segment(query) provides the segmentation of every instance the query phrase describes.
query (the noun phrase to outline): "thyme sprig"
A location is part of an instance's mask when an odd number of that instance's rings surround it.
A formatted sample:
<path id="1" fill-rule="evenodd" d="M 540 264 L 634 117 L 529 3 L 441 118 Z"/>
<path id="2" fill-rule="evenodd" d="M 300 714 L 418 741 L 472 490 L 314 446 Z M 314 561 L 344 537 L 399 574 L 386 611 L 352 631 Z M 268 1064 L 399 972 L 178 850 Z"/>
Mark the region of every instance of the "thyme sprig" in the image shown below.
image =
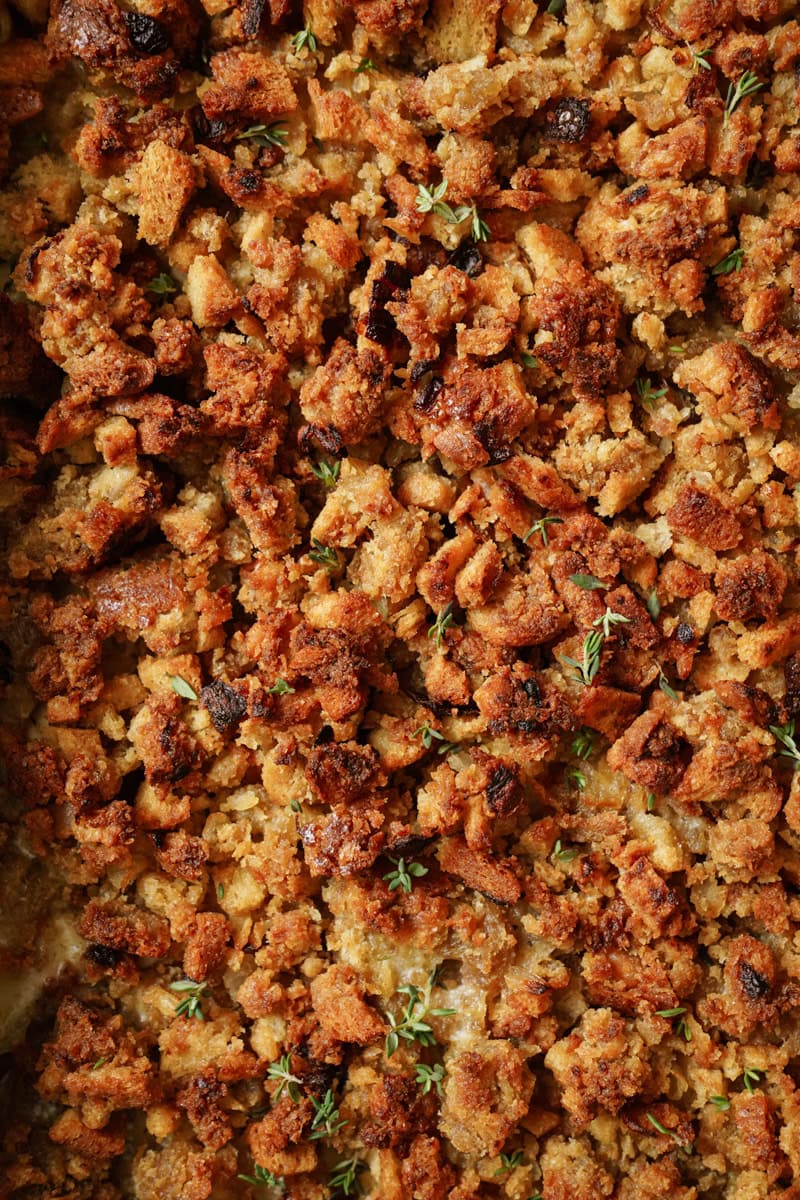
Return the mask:
<path id="1" fill-rule="evenodd" d="M 318 40 L 316 36 L 313 32 L 309 23 L 306 23 L 304 29 L 293 35 L 291 39 L 291 44 L 295 52 L 299 53 L 302 49 L 307 47 L 310 52 L 315 52 L 318 47 Z"/>
<path id="2" fill-rule="evenodd" d="M 793 767 L 796 771 L 800 765 L 800 748 L 795 737 L 795 722 L 793 718 L 782 726 L 769 726 L 769 730 L 783 748 L 779 753 L 779 757 L 787 758 L 793 763 Z"/>
<path id="3" fill-rule="evenodd" d="M 238 1179 L 255 1186 L 262 1187 L 268 1186 L 275 1188 L 281 1192 L 285 1191 L 285 1181 L 280 1177 L 276 1176 L 259 1164 L 255 1164 L 253 1174 L 237 1174 Z"/>
<path id="4" fill-rule="evenodd" d="M 656 401 L 663 398 L 667 393 L 667 386 L 664 385 L 659 388 L 654 387 L 649 377 L 642 379 L 636 379 L 635 388 L 638 397 L 643 407 L 650 411 L 655 407 Z"/>
<path id="5" fill-rule="evenodd" d="M 609 609 L 606 609 L 602 616 L 597 618 L 593 623 L 594 627 L 601 628 L 604 638 L 608 638 L 612 636 L 613 627 L 618 625 L 631 623 L 631 619 L 622 614 Z"/>
<path id="6" fill-rule="evenodd" d="M 583 644 L 583 657 L 580 661 L 568 656 L 562 656 L 562 662 L 575 669 L 575 674 L 571 677 L 585 686 L 590 686 L 598 672 L 600 667 L 604 637 L 600 631 L 593 629 L 586 637 Z"/>
<path id="7" fill-rule="evenodd" d="M 267 125 L 259 124 L 253 125 L 236 135 L 236 141 L 250 141 L 263 148 L 270 146 L 285 148 L 286 141 L 288 136 L 288 131 L 283 122 L 274 122 Z"/>
<path id="8" fill-rule="evenodd" d="M 391 1011 L 387 1014 L 391 1029 L 386 1036 L 385 1045 L 386 1058 L 390 1058 L 397 1050 L 401 1039 L 411 1042 L 415 1041 L 424 1046 L 436 1045 L 436 1039 L 432 1028 L 426 1019 L 428 1016 L 443 1017 L 454 1015 L 457 1010 L 450 1008 L 430 1008 L 430 992 L 433 985 L 433 979 L 429 979 L 424 991 L 411 983 L 397 988 L 398 994 L 406 996 L 408 1000 L 404 1012 L 397 1018 Z"/>
<path id="9" fill-rule="evenodd" d="M 185 699 L 196 701 L 198 700 L 198 695 L 192 686 L 184 679 L 180 676 L 174 675 L 168 677 L 172 689 L 176 694 Z"/>
<path id="10" fill-rule="evenodd" d="M 331 1089 L 328 1089 L 320 1102 L 314 1096 L 310 1097 L 315 1113 L 311 1127 L 310 1140 L 316 1140 L 332 1136 L 348 1123 L 345 1119 L 340 1119 L 339 1112 L 335 1097 Z"/>
<path id="11" fill-rule="evenodd" d="M 544 546 L 549 545 L 549 539 L 547 529 L 548 525 L 563 524 L 563 518 L 552 516 L 544 516 L 533 523 L 521 540 L 526 543 L 536 534 L 540 535 Z"/>
<path id="12" fill-rule="evenodd" d="M 735 83 L 730 82 L 726 97 L 723 124 L 727 125 L 729 118 L 743 99 L 753 95 L 765 86 L 752 71 L 746 71 Z"/>
<path id="13" fill-rule="evenodd" d="M 311 469 L 313 474 L 323 483 L 326 488 L 331 489 L 335 486 L 338 481 L 340 473 L 341 465 L 340 461 L 336 460 L 332 465 L 324 461 L 317 464 L 312 464 Z"/>
<path id="14" fill-rule="evenodd" d="M 184 1016 L 188 1019 L 194 1018 L 199 1021 L 204 1021 L 205 1017 L 201 1006 L 203 994 L 206 988 L 206 982 L 199 983 L 190 979 L 184 979 L 169 983 L 169 989 L 177 993 L 185 993 L 184 998 L 177 1003 L 175 1010 L 176 1016 Z"/>
<path id="15" fill-rule="evenodd" d="M 348 1197 L 355 1195 L 359 1187 L 357 1177 L 359 1172 L 365 1170 L 367 1165 L 354 1156 L 336 1164 L 329 1177 L 328 1183 L 332 1196 L 339 1194 Z"/>
<path id="16" fill-rule="evenodd" d="M 423 1096 L 428 1094 L 434 1086 L 438 1094 L 442 1096 L 442 1084 L 445 1074 L 444 1064 L 438 1063 L 433 1066 L 420 1063 L 415 1065 L 415 1080 L 420 1085 Z"/>
<path id="17" fill-rule="evenodd" d="M 388 883 L 390 892 L 401 888 L 407 895 L 411 893 L 413 885 L 413 879 L 423 877 L 428 874 L 429 869 L 419 862 L 408 862 L 402 857 L 396 858 L 388 855 L 390 860 L 394 865 L 394 869 L 383 876 L 383 880 Z"/>
<path id="18" fill-rule="evenodd" d="M 744 254 L 744 249 L 737 247 L 716 264 L 712 268 L 711 272 L 712 276 L 724 276 L 742 269 Z"/>
<path id="19" fill-rule="evenodd" d="M 427 635 L 429 639 L 435 640 L 436 648 L 439 649 L 447 631 L 454 622 L 453 609 L 453 603 L 451 602 L 442 610 L 438 613 L 432 626 L 429 630 Z"/>
<path id="20" fill-rule="evenodd" d="M 280 1058 L 277 1063 L 270 1064 L 267 1071 L 268 1078 L 280 1081 L 274 1096 L 276 1102 L 285 1090 L 294 1103 L 298 1103 L 301 1098 L 300 1086 L 301 1079 L 292 1073 L 291 1054 L 287 1053 Z"/>

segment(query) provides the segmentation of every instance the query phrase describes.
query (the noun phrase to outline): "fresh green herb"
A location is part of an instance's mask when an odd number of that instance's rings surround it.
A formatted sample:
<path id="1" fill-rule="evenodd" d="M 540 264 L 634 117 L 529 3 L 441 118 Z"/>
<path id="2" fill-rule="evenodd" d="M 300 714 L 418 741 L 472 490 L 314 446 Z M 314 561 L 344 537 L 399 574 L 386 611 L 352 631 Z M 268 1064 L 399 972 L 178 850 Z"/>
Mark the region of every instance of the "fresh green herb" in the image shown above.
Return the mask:
<path id="1" fill-rule="evenodd" d="M 499 1156 L 502 1165 L 494 1173 L 495 1177 L 511 1171 L 524 1161 L 524 1154 L 520 1149 L 509 1154 L 501 1152 Z"/>
<path id="2" fill-rule="evenodd" d="M 605 590 L 607 586 L 592 574 L 580 573 L 569 575 L 570 581 L 583 590 Z"/>
<path id="3" fill-rule="evenodd" d="M 671 345 L 667 348 L 671 353 L 679 355 L 686 353 L 686 348 L 681 346 L 675 345 Z"/>
<path id="4" fill-rule="evenodd" d="M 489 227 L 481 218 L 477 210 L 477 206 L 473 203 L 471 206 L 461 205 L 453 212 L 457 223 L 461 223 L 469 218 L 471 222 L 470 230 L 472 238 L 476 242 L 481 242 L 490 240 L 491 233 Z"/>
<path id="5" fill-rule="evenodd" d="M 223 899 L 225 895 L 225 889 L 224 884 L 218 882 L 216 889 L 217 896 L 219 900 Z"/>
<path id="6" fill-rule="evenodd" d="M 575 756 L 585 761 L 589 758 L 595 748 L 596 735 L 594 731 L 584 726 L 578 732 L 574 737 L 571 744 L 571 753 Z"/>
<path id="7" fill-rule="evenodd" d="M 726 1097 L 719 1095 L 710 1097 L 710 1101 L 721 1111 L 725 1112 L 729 1110 L 731 1106 L 731 1101 Z"/>
<path id="8" fill-rule="evenodd" d="M 92 1071 L 96 1070 L 103 1066 L 109 1060 L 108 1056 L 102 1056 L 98 1058 L 92 1066 Z"/>
<path id="9" fill-rule="evenodd" d="M 341 463 L 337 460 L 331 465 L 323 461 L 318 464 L 313 464 L 311 468 L 313 474 L 320 479 L 326 488 L 333 488 L 336 484 L 340 476 Z"/>
<path id="10" fill-rule="evenodd" d="M 563 862 L 569 862 L 574 860 L 579 854 L 579 850 L 574 848 L 564 848 L 560 838 L 555 843 L 552 854 L 552 856 L 556 861 Z"/>
<path id="11" fill-rule="evenodd" d="M 157 276 L 146 285 L 145 290 L 155 294 L 162 295 L 171 294 L 177 291 L 177 285 L 170 275 L 163 273 Z"/>
<path id="12" fill-rule="evenodd" d="M 198 695 L 189 683 L 178 675 L 169 676 L 169 680 L 172 690 L 182 698 L 190 700 L 197 701 Z"/>
<path id="13" fill-rule="evenodd" d="M 550 0 L 547 6 L 546 11 L 548 14 L 557 16 L 562 12 L 566 4 L 566 0 Z"/>
<path id="14" fill-rule="evenodd" d="M 745 1068 L 742 1077 L 746 1091 L 750 1094 L 753 1094 L 754 1088 L 754 1084 L 759 1084 L 763 1071 L 759 1069 L 749 1068 Z"/>
<path id="15" fill-rule="evenodd" d="M 652 620 L 656 620 L 660 616 L 661 608 L 657 593 L 654 589 L 648 596 L 646 603 L 647 610 Z"/>
<path id="16" fill-rule="evenodd" d="M 475 241 L 488 241 L 491 234 L 486 222 L 482 220 L 475 204 L 459 204 L 457 209 L 446 202 L 445 197 L 447 193 L 447 180 L 443 179 L 436 187 L 426 187 L 424 183 L 417 185 L 416 212 L 433 212 L 449 224 L 461 224 L 465 221 L 471 221 L 470 231 Z"/>
<path id="17" fill-rule="evenodd" d="M 261 147 L 275 146 L 284 149 L 288 135 L 288 130 L 283 122 L 275 122 L 268 125 L 256 124 L 239 133 L 236 137 L 237 141 L 248 140 Z"/>
<path id="18" fill-rule="evenodd" d="M 525 534 L 522 540 L 526 544 L 531 537 L 538 533 L 541 536 L 543 545 L 547 546 L 549 542 L 547 530 L 547 525 L 562 524 L 564 519 L 551 516 L 546 516 L 536 520 Z"/>
<path id="19" fill-rule="evenodd" d="M 310 1097 L 315 1110 L 315 1114 L 311 1124 L 310 1141 L 332 1136 L 348 1123 L 339 1117 L 339 1112 L 332 1089 L 328 1089 L 320 1102 L 314 1096 Z"/>
<path id="20" fill-rule="evenodd" d="M 779 756 L 789 759 L 793 764 L 795 771 L 800 765 L 800 749 L 795 738 L 795 722 L 792 718 L 785 726 L 769 726 L 770 731 L 776 739 L 784 748 L 779 752 Z"/>
<path id="21" fill-rule="evenodd" d="M 624 624 L 631 623 L 631 619 L 610 609 L 606 609 L 603 615 L 594 621 L 593 625 L 600 628 L 605 638 L 610 637 L 614 626 Z"/>
<path id="22" fill-rule="evenodd" d="M 437 649 L 440 648 L 445 636 L 447 630 L 453 623 L 454 619 L 453 612 L 453 604 L 451 602 L 437 615 L 434 624 L 429 630 L 427 635 L 429 639 L 435 639 Z"/>
<path id="23" fill-rule="evenodd" d="M 355 72 L 356 73 L 370 72 L 377 71 L 377 68 L 370 58 L 362 58 Z"/>
<path id="24" fill-rule="evenodd" d="M 291 40 L 291 44 L 295 52 L 299 52 L 306 47 L 313 53 L 318 49 L 318 41 L 309 24 L 306 23 L 305 28 L 294 35 Z"/>
<path id="25" fill-rule="evenodd" d="M 646 800 L 646 808 L 647 812 L 652 812 L 654 809 L 656 801 L 656 797 L 654 793 L 648 793 Z"/>
<path id="26" fill-rule="evenodd" d="M 333 1195 L 340 1193 L 346 1197 L 354 1195 L 359 1187 L 357 1177 L 358 1173 L 365 1169 L 365 1164 L 353 1156 L 336 1164 L 328 1180 L 328 1185 L 332 1190 Z"/>
<path id="27" fill-rule="evenodd" d="M 267 1186 L 275 1188 L 282 1192 L 285 1190 L 285 1183 L 283 1179 L 274 1175 L 265 1168 L 255 1163 L 253 1175 L 241 1174 L 236 1175 L 238 1179 L 256 1186 Z"/>
<path id="28" fill-rule="evenodd" d="M 437 1063 L 433 1067 L 423 1064 L 416 1064 L 415 1069 L 416 1082 L 421 1086 L 422 1094 L 424 1095 L 431 1091 L 432 1087 L 435 1087 L 440 1097 L 442 1094 L 442 1082 L 445 1075 L 445 1071 L 444 1067 L 441 1063 Z"/>
<path id="29" fill-rule="evenodd" d="M 447 191 L 448 181 L 444 178 L 438 185 L 431 189 L 422 184 L 418 184 L 418 194 L 416 200 L 416 207 L 418 211 L 423 213 L 434 212 L 445 217 L 445 219 L 454 219 L 453 209 L 443 201 Z"/>
<path id="30" fill-rule="evenodd" d="M 652 1114 L 648 1111 L 646 1117 L 650 1124 L 661 1134 L 669 1137 L 672 1136 L 667 1128 Z"/>
<path id="31" fill-rule="evenodd" d="M 430 726 L 429 722 L 426 722 L 412 733 L 413 737 L 421 736 L 423 745 L 427 749 L 431 748 L 435 740 L 441 743 L 437 748 L 437 753 L 441 755 L 445 755 L 458 748 L 458 743 L 446 741 L 441 733 Z"/>
<path id="32" fill-rule="evenodd" d="M 301 814 L 303 810 L 301 802 L 296 799 L 292 799 L 290 802 L 290 810 L 297 814 Z"/>
<path id="33" fill-rule="evenodd" d="M 740 271 L 742 266 L 745 251 L 741 248 L 735 248 L 712 268 L 711 272 L 712 276 L 721 276 Z"/>
<path id="34" fill-rule="evenodd" d="M 288 684 L 284 679 L 278 677 L 275 683 L 266 693 L 268 695 L 278 695 L 295 694 L 295 689 Z"/>
<path id="35" fill-rule="evenodd" d="M 677 1016 L 683 1016 L 687 1011 L 685 1007 L 680 1006 L 674 1008 L 662 1010 L 657 1010 L 656 1014 L 664 1018 L 673 1018 Z M 681 1019 L 675 1027 L 677 1034 L 682 1037 L 689 1043 L 692 1039 L 692 1033 L 690 1028 L 685 1020 Z"/>
<path id="36" fill-rule="evenodd" d="M 578 790 L 582 791 L 586 789 L 587 779 L 585 774 L 580 768 L 574 767 L 568 767 L 566 771 L 566 778 L 568 783 L 574 783 Z"/>
<path id="37" fill-rule="evenodd" d="M 339 565 L 338 554 L 334 548 L 326 546 L 316 538 L 312 538 L 311 542 L 313 549 L 309 551 L 309 557 L 315 562 L 326 567 L 329 570 L 335 570 Z"/>
<path id="38" fill-rule="evenodd" d="M 707 61 L 713 49 L 709 47 L 700 51 L 691 50 L 692 56 L 692 68 L 694 72 L 699 68 L 709 71 L 711 70 L 711 64 Z"/>
<path id="39" fill-rule="evenodd" d="M 201 1005 L 202 995 L 206 987 L 206 983 L 198 983 L 190 979 L 183 979 L 169 984 L 169 989 L 178 993 L 186 993 L 183 999 L 176 1005 L 175 1012 L 177 1016 L 184 1016 L 201 1021 L 205 1019 Z"/>
<path id="40" fill-rule="evenodd" d="M 427 875 L 429 869 L 420 863 L 410 861 L 407 865 L 403 857 L 396 858 L 388 856 L 390 861 L 395 864 L 395 870 L 389 872 L 382 877 L 389 885 L 389 890 L 393 891 L 400 888 L 407 894 L 411 893 L 414 878 L 419 878 Z"/>
<path id="41" fill-rule="evenodd" d="M 727 125 L 729 118 L 742 100 L 754 94 L 764 87 L 763 82 L 759 80 L 752 71 L 746 71 L 735 84 L 730 82 L 726 98 L 723 124 Z"/>
<path id="42" fill-rule="evenodd" d="M 436 1041 L 432 1028 L 425 1018 L 430 1015 L 440 1017 L 454 1015 L 456 1009 L 444 1008 L 429 1009 L 431 983 L 430 979 L 424 993 L 414 985 L 404 985 L 397 989 L 398 993 L 408 997 L 408 1002 L 405 1010 L 399 1019 L 389 1011 L 388 1018 L 391 1028 L 386 1037 L 385 1046 L 386 1058 L 391 1057 L 399 1047 L 399 1039 L 418 1042 L 423 1046 L 433 1046 Z"/>
<path id="43" fill-rule="evenodd" d="M 412 734 L 413 737 L 421 736 L 423 745 L 426 750 L 431 748 L 434 740 L 444 742 L 444 736 L 440 732 L 436 730 L 427 721 Z"/>
<path id="44" fill-rule="evenodd" d="M 663 670 L 663 668 L 659 667 L 659 688 L 668 698 L 674 701 L 678 701 L 678 696 L 676 692 L 669 683 L 667 678 Z"/>
<path id="45" fill-rule="evenodd" d="M 290 1099 L 296 1104 L 301 1100 L 300 1079 L 291 1072 L 291 1054 L 287 1053 L 280 1058 L 278 1062 L 270 1065 L 267 1071 L 268 1078 L 280 1081 L 273 1100 L 278 1101 L 285 1088 Z"/>
<path id="46" fill-rule="evenodd" d="M 533 355 L 528 352 L 523 351 L 520 355 L 520 359 L 524 367 L 531 369 L 538 368 L 538 359 Z M 558 520 L 558 518 L 553 518 L 553 520 Z"/>
<path id="47" fill-rule="evenodd" d="M 576 681 L 588 686 L 592 683 L 599 670 L 604 640 L 603 634 L 596 630 L 592 630 L 587 636 L 583 644 L 583 658 L 580 662 L 569 656 L 563 656 L 562 662 L 574 668 L 577 672 L 573 677 Z"/>
<path id="48" fill-rule="evenodd" d="M 665 385 L 660 388 L 654 388 L 649 377 L 643 379 L 637 379 L 635 385 L 635 389 L 641 403 L 646 409 L 651 410 L 655 405 L 656 401 L 666 396 L 668 388 Z"/>
<path id="49" fill-rule="evenodd" d="M 528 1200 L 543 1200 L 542 1192 L 538 1192 L 528 1197 Z"/>

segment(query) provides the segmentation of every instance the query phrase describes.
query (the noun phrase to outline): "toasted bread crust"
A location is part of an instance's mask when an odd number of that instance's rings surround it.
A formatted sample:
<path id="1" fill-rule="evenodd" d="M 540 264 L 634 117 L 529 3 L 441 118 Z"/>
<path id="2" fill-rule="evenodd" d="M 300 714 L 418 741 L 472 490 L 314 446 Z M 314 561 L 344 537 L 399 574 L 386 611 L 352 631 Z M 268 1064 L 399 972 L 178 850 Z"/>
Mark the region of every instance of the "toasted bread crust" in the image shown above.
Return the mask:
<path id="1" fill-rule="evenodd" d="M 0 1195 L 27 1200 L 321 1200 L 361 1194 L 368 1200 L 798 1200 L 800 1107 L 798 1103 L 800 723 L 800 250 L 800 21 L 787 0 L 0 0 L 0 788 L 0 1044 L 12 1105 L 0 1098 Z"/>

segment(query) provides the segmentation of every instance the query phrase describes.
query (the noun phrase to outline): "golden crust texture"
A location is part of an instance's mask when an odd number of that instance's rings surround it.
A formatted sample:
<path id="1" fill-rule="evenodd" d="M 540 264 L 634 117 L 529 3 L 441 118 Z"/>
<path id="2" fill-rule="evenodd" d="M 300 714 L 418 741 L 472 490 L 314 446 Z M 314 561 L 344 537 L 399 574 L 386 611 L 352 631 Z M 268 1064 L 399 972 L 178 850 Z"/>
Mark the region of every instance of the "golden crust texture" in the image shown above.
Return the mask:
<path id="1" fill-rule="evenodd" d="M 339 1200 L 800 1200 L 800 15 L 782 0 L 0 0 L 0 861 L 0 1196 L 24 1200 Z"/>

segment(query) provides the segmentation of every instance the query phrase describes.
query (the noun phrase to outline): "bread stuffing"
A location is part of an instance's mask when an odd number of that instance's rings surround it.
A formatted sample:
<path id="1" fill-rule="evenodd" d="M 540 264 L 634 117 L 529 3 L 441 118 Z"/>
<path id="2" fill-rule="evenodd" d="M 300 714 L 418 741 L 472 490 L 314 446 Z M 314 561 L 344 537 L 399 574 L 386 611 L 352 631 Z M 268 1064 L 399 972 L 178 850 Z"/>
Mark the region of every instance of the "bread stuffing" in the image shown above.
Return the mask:
<path id="1" fill-rule="evenodd" d="M 0 526 L 0 1196 L 25 1200 L 800 1200 L 800 11 L 785 0 L 0 0 Z"/>

